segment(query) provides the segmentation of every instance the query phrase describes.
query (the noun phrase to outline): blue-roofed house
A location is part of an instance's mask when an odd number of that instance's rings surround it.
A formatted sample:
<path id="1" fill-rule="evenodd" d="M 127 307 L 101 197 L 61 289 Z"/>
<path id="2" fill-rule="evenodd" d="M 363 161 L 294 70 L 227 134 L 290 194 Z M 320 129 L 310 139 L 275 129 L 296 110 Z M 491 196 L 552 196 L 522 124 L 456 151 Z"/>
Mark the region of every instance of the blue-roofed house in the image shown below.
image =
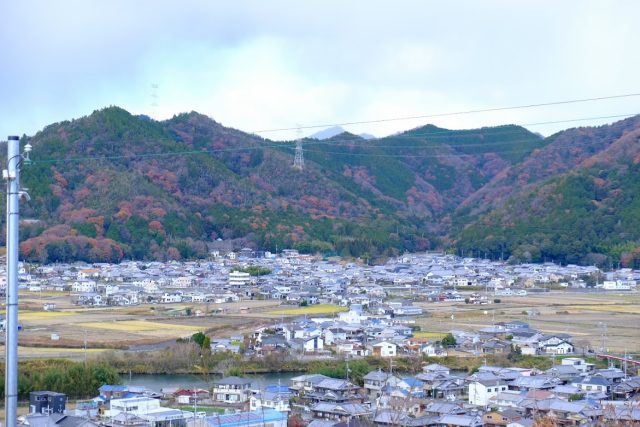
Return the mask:
<path id="1" fill-rule="evenodd" d="M 264 409 L 247 412 L 240 412 L 233 414 L 215 415 L 204 418 L 209 427 L 250 427 L 252 426 L 287 427 L 288 414 L 271 409 Z"/>
<path id="2" fill-rule="evenodd" d="M 399 387 L 411 392 L 411 393 L 415 393 L 419 391 L 423 391 L 425 384 L 424 382 L 416 378 L 412 377 L 405 377 L 396 385 Z"/>
<path id="3" fill-rule="evenodd" d="M 104 401 L 108 401 L 112 399 L 119 399 L 124 397 L 128 394 L 129 390 L 127 386 L 123 385 L 112 385 L 106 384 L 101 386 L 98 390 L 99 390 L 100 396 Z"/>

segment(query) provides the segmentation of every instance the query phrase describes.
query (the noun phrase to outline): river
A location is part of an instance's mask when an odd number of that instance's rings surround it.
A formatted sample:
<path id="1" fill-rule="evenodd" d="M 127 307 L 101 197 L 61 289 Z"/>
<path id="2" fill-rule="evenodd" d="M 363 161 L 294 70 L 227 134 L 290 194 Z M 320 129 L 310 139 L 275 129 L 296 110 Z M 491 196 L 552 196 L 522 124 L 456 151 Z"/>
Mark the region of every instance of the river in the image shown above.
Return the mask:
<path id="1" fill-rule="evenodd" d="M 196 388 L 211 389 L 214 380 L 221 378 L 221 375 L 210 375 L 208 380 L 202 375 L 180 374 L 134 374 L 130 376 L 122 374 L 123 384 L 130 386 L 141 386 L 153 391 L 160 392 L 162 388 Z M 284 373 L 248 374 L 244 376 L 252 380 L 252 389 L 263 389 L 267 386 L 272 385 L 277 385 L 288 386 L 290 378 L 304 374 L 297 372 L 286 372 Z"/>

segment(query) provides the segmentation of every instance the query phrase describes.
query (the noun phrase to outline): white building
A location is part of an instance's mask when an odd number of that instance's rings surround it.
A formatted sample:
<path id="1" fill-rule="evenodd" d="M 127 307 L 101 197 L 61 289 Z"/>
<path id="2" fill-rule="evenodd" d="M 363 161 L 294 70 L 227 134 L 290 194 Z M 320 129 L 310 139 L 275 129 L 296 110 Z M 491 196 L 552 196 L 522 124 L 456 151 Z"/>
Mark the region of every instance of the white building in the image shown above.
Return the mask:
<path id="1" fill-rule="evenodd" d="M 383 341 L 372 345 L 372 355 L 380 357 L 395 357 L 397 354 L 397 345 L 391 342 Z"/>
<path id="2" fill-rule="evenodd" d="M 343 322 L 349 324 L 360 324 L 368 318 L 369 316 L 363 315 L 359 312 L 355 310 L 351 310 L 347 312 L 340 312 L 338 315 L 338 321 Z"/>
<path id="3" fill-rule="evenodd" d="M 574 351 L 574 346 L 567 341 L 563 340 L 561 341 L 542 345 L 542 351 L 547 354 L 559 354 L 557 355 L 566 354 L 572 354 Z"/>
<path id="4" fill-rule="evenodd" d="M 179 276 L 181 277 L 177 277 L 172 280 L 172 286 L 176 287 L 180 287 L 183 288 L 192 286 L 194 282 L 194 277 L 190 276 Z"/>
<path id="5" fill-rule="evenodd" d="M 162 295 L 161 299 L 161 303 L 177 303 L 182 302 L 182 297 L 181 293 L 170 293 L 166 292 Z"/>
<path id="6" fill-rule="evenodd" d="M 482 406 L 487 406 L 490 399 L 496 397 L 498 393 L 506 391 L 508 388 L 507 384 L 498 380 L 484 380 L 480 381 L 476 381 L 469 383 L 468 393 L 469 397 L 469 403 L 473 405 Z"/>
<path id="7" fill-rule="evenodd" d="M 303 338 L 299 340 L 301 340 L 302 350 L 307 353 L 312 352 L 316 352 L 324 350 L 324 340 L 318 335 L 315 336 L 311 336 L 307 338 Z"/>
<path id="8" fill-rule="evenodd" d="M 90 292 L 96 292 L 97 286 L 95 281 L 89 280 L 76 280 L 72 285 L 72 291 L 75 292 L 81 293 Z"/>
<path id="9" fill-rule="evenodd" d="M 215 402 L 232 403 L 241 403 L 249 401 L 251 380 L 239 377 L 231 376 L 215 381 L 212 391 L 212 398 Z"/>
<path id="10" fill-rule="evenodd" d="M 134 281 L 133 284 L 134 286 L 138 286 L 143 288 L 146 293 L 151 293 L 155 292 L 159 290 L 158 283 L 154 280 L 149 278 L 145 278 L 145 279 Z"/>
<path id="11" fill-rule="evenodd" d="M 179 421 L 193 418 L 193 413 L 189 411 L 183 411 L 160 406 L 160 400 L 148 397 L 132 397 L 134 398 L 112 399 L 110 402 L 110 409 L 105 411 L 105 416 L 109 418 L 115 417 L 121 414 L 134 415 L 146 420 L 153 425 L 160 423 L 164 425 L 169 425 L 173 423 L 177 425 L 181 422 Z"/>
<path id="12" fill-rule="evenodd" d="M 290 412 L 290 408 L 289 401 L 292 393 L 281 393 L 266 391 L 250 396 L 250 408 L 252 411 L 264 408 L 269 408 L 281 412 Z"/>
<path id="13" fill-rule="evenodd" d="M 249 284 L 251 277 L 249 273 L 237 271 L 233 271 L 229 273 L 229 279 L 228 283 L 231 288 L 243 288 Z"/>
<path id="14" fill-rule="evenodd" d="M 160 400 L 158 399 L 146 397 L 133 397 L 135 398 L 112 399 L 110 402 L 109 416 L 114 416 L 121 412 L 124 412 L 136 415 L 141 415 L 160 408 Z"/>
<path id="15" fill-rule="evenodd" d="M 620 280 L 608 280 L 603 282 L 602 289 L 607 290 L 631 290 L 631 285 Z"/>
<path id="16" fill-rule="evenodd" d="M 572 357 L 568 357 L 561 360 L 561 365 L 566 365 L 573 366 L 574 368 L 582 373 L 586 373 L 591 371 L 594 369 L 594 365 L 590 363 L 586 363 L 584 359 L 580 358 Z"/>

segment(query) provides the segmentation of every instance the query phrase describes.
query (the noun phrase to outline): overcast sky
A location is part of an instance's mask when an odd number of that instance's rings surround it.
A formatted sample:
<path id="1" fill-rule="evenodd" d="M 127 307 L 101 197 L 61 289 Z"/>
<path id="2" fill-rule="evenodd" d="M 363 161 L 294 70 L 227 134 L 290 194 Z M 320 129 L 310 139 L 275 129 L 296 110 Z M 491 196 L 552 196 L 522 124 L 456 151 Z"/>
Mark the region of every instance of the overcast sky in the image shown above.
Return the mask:
<path id="1" fill-rule="evenodd" d="M 573 1 L 426 1 L 262 0 L 248 1 L 80 0 L 0 1 L 0 140 L 11 134 L 33 134 L 52 122 L 80 117 L 108 105 L 118 105 L 133 113 L 164 119 L 178 113 L 195 110 L 226 125 L 248 131 L 421 115 L 640 92 L 640 1 L 577 0 Z M 366 132 L 380 136 L 432 122 L 442 127 L 461 128 L 510 123 L 523 124 L 557 120 L 640 113 L 640 96 L 624 99 L 532 109 L 415 120 L 398 121 L 343 127 L 355 133 Z M 528 127 L 546 134 L 573 124 Z M 294 139 L 294 131 L 262 134 L 269 138 Z M 590 124 L 614 121 L 610 119 L 575 123 Z"/>

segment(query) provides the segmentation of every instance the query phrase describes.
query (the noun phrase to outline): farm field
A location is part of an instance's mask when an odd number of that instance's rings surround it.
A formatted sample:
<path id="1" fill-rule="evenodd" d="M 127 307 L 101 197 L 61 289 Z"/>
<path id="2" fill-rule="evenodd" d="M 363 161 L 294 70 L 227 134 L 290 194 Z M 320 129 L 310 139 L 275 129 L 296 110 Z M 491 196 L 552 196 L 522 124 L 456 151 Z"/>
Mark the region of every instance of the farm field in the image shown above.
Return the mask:
<path id="1" fill-rule="evenodd" d="M 529 323 L 532 327 L 547 333 L 566 333 L 571 334 L 576 345 L 597 350 L 601 349 L 606 323 L 606 348 L 613 352 L 625 352 L 640 353 L 640 293 L 589 293 L 554 291 L 537 295 L 530 295 L 523 297 L 500 297 L 502 303 L 483 305 L 471 305 L 459 302 L 429 303 L 419 303 L 429 315 L 418 319 L 416 323 L 424 330 L 445 332 L 454 329 L 470 331 L 489 326 L 498 322 L 517 320 Z"/>
<path id="2" fill-rule="evenodd" d="M 73 304 L 69 295 L 63 294 L 35 296 L 29 293 L 20 296 L 19 322 L 22 327 L 19 337 L 22 355 L 26 357 L 75 357 L 84 355 L 85 341 L 89 352 L 100 351 L 107 349 L 125 349 L 131 347 L 149 345 L 159 345 L 189 336 L 198 331 L 206 331 L 213 335 L 227 336 L 254 330 L 260 325 L 270 322 L 271 316 L 264 313 L 280 305 L 277 301 L 244 301 L 240 303 L 217 304 L 191 303 L 156 305 L 143 305 L 128 307 L 79 307 Z M 56 311 L 43 311 L 43 303 L 56 303 Z M 193 313 L 213 312 L 218 314 L 185 316 L 187 308 Z"/>
<path id="3" fill-rule="evenodd" d="M 344 312 L 349 310 L 348 307 L 341 306 L 329 304 L 319 304 L 317 305 L 312 305 L 304 307 L 291 308 L 287 309 L 270 311 L 268 314 L 277 315 L 306 315 L 329 314 L 334 314 L 340 312 Z"/>
<path id="4" fill-rule="evenodd" d="M 85 328 L 93 328 L 111 330 L 123 332 L 131 332 L 140 333 L 151 332 L 155 334 L 162 330 L 171 331 L 182 331 L 191 334 L 196 333 L 199 329 L 197 325 L 186 325 L 166 323 L 162 323 L 143 320 L 122 320 L 124 321 L 101 322 L 88 322 L 78 323 L 78 326 Z"/>
<path id="5" fill-rule="evenodd" d="M 414 337 L 417 338 L 424 338 L 428 339 L 439 340 L 443 338 L 446 334 L 447 333 L 441 332 L 435 332 L 419 331 L 414 333 Z"/>
<path id="6" fill-rule="evenodd" d="M 84 359 L 85 355 L 90 356 L 98 354 L 108 350 L 105 349 L 89 348 L 85 350 L 82 348 L 70 348 L 48 347 L 32 347 L 18 346 L 18 354 L 20 359 L 58 358 L 62 358 L 78 360 Z M 0 345 L 0 350 L 4 355 L 4 345 Z"/>
<path id="7" fill-rule="evenodd" d="M 270 325 L 286 316 L 320 315 L 329 317 L 348 308 L 329 304 L 300 307 L 282 307 L 279 301 L 245 301 L 223 304 L 202 304 L 180 303 L 176 304 L 89 308 L 74 306 L 68 294 L 35 295 L 28 293 L 20 295 L 19 323 L 24 327 L 20 333 L 21 353 L 27 357 L 83 357 L 85 339 L 89 353 L 112 349 L 124 349 L 139 346 L 159 346 L 198 331 L 207 331 L 210 335 L 223 337 L 252 331 L 261 326 Z M 503 321 L 519 320 L 529 323 L 532 327 L 548 333 L 560 332 L 571 334 L 579 347 L 587 347 L 600 350 L 605 322 L 607 334 L 606 346 L 610 351 L 640 353 L 640 293 L 589 293 L 553 291 L 545 294 L 531 294 L 521 297 L 500 297 L 501 302 L 497 304 L 479 305 L 466 304 L 462 302 L 416 303 L 425 309 L 425 315 L 416 318 L 416 324 L 422 328 L 415 337 L 437 340 L 452 329 L 472 331 Z M 204 312 L 217 313 L 206 316 L 184 316 L 186 309 L 191 309 L 192 313 Z M 43 311 L 43 303 L 56 303 L 56 311 Z"/>

